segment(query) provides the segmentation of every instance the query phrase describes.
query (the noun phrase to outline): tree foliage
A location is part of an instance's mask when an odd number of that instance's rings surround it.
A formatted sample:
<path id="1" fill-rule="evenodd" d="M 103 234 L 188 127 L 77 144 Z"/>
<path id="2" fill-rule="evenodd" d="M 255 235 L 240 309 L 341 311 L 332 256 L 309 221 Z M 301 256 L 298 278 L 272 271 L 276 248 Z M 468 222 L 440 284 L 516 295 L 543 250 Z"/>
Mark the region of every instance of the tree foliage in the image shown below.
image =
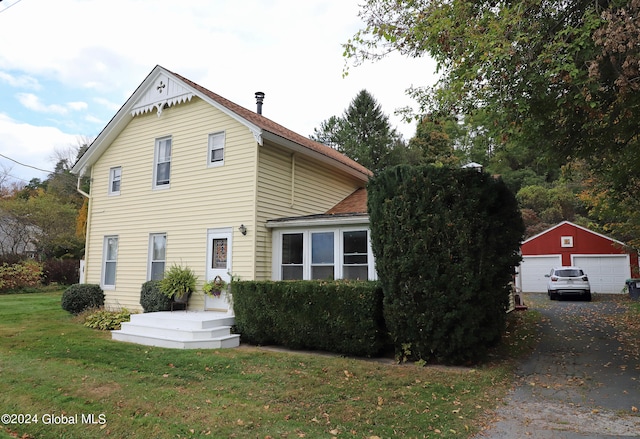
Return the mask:
<path id="1" fill-rule="evenodd" d="M 381 107 L 372 95 L 367 90 L 361 90 L 352 101 L 341 117 L 333 116 L 321 123 L 320 128 L 314 129 L 314 134 L 310 136 L 313 140 L 323 143 L 336 149 L 372 171 L 377 172 L 390 164 L 396 156 L 393 149 L 404 148 L 401 137 L 390 124 L 388 116 L 383 113 Z"/>
<path id="2" fill-rule="evenodd" d="M 403 356 L 409 347 L 414 358 L 452 363 L 475 362 L 484 355 L 488 347 L 499 339 L 504 328 L 510 281 L 519 262 L 519 247 L 524 228 L 515 198 L 503 183 L 484 173 L 464 169 L 428 166 L 419 167 L 399 166 L 384 171 L 371 179 L 368 188 L 368 203 L 376 268 L 383 287 L 385 319 L 398 353 Z"/>
<path id="3" fill-rule="evenodd" d="M 494 154 L 502 150 L 525 149 L 533 160 L 525 167 L 542 166 L 553 170 L 577 158 L 588 160 L 612 204 L 622 208 L 639 203 L 637 171 L 640 167 L 639 143 L 640 123 L 640 24 L 640 0 L 550 1 L 542 0 L 498 1 L 438 0 L 366 0 L 359 14 L 366 26 L 345 45 L 345 55 L 357 64 L 366 60 L 379 59 L 392 50 L 413 57 L 429 55 L 437 61 L 441 77 L 435 88 L 413 88 L 412 93 L 422 105 L 425 112 L 453 115 L 462 114 L 471 129 Z M 508 157 L 524 157 L 524 154 L 508 154 Z"/>

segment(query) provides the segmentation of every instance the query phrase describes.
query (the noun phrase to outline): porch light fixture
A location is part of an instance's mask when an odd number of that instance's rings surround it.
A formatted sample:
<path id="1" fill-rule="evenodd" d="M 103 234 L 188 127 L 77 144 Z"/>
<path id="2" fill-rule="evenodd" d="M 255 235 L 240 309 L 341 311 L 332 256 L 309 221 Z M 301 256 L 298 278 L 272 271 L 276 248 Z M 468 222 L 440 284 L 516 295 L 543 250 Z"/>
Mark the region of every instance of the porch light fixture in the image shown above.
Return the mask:
<path id="1" fill-rule="evenodd" d="M 241 224 L 241 226 L 239 226 L 239 231 L 240 231 L 242 235 L 246 235 L 247 233 L 247 229 L 244 224 Z"/>

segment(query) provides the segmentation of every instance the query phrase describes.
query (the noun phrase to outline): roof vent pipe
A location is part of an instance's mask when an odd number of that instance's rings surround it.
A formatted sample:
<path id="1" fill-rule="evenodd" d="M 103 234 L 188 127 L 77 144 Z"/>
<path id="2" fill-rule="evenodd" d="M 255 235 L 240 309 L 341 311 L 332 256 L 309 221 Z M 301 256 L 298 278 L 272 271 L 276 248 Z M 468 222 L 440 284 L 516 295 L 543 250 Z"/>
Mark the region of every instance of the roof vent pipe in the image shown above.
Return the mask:
<path id="1" fill-rule="evenodd" d="M 266 93 L 262 92 L 258 91 L 259 92 L 255 92 L 255 95 L 257 107 L 257 112 L 258 114 L 262 114 L 262 107 L 265 94 Z"/>

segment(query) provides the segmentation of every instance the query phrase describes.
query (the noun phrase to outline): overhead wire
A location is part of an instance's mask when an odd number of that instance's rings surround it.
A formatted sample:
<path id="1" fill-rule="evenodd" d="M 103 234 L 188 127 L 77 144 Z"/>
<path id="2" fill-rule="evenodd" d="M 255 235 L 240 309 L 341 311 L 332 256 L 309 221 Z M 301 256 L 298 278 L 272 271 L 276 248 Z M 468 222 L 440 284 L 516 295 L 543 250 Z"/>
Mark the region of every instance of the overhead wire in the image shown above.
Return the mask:
<path id="1" fill-rule="evenodd" d="M 33 169 L 51 174 L 54 174 L 55 172 L 50 170 L 46 170 L 38 167 L 22 163 L 12 158 L 7 156 L 0 153 L 0 157 L 2 157 L 15 163 L 19 165 Z M 1 3 L 2 0 L 0 0 Z"/>
<path id="2" fill-rule="evenodd" d="M 5 8 L 0 10 L 0 13 L 4 12 L 13 6 L 14 6 L 20 2 L 22 0 L 19 0 L 15 1 L 15 3 L 11 4 Z M 0 0 L 0 4 L 2 1 L 3 0 Z"/>

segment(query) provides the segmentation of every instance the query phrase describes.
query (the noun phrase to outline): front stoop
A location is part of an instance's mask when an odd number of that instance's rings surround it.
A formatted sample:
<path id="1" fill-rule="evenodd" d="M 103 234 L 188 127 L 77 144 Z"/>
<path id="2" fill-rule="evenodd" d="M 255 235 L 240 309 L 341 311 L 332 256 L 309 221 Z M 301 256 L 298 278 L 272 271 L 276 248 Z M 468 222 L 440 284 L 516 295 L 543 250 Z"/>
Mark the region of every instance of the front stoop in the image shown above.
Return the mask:
<path id="1" fill-rule="evenodd" d="M 166 311 L 140 314 L 132 314 L 129 322 L 122 323 L 121 329 L 112 331 L 112 339 L 144 345 L 160 347 L 184 349 L 214 349 L 239 347 L 240 335 L 236 334 L 231 334 L 230 329 L 235 322 L 235 318 L 225 313 L 221 313 L 205 311 Z"/>

